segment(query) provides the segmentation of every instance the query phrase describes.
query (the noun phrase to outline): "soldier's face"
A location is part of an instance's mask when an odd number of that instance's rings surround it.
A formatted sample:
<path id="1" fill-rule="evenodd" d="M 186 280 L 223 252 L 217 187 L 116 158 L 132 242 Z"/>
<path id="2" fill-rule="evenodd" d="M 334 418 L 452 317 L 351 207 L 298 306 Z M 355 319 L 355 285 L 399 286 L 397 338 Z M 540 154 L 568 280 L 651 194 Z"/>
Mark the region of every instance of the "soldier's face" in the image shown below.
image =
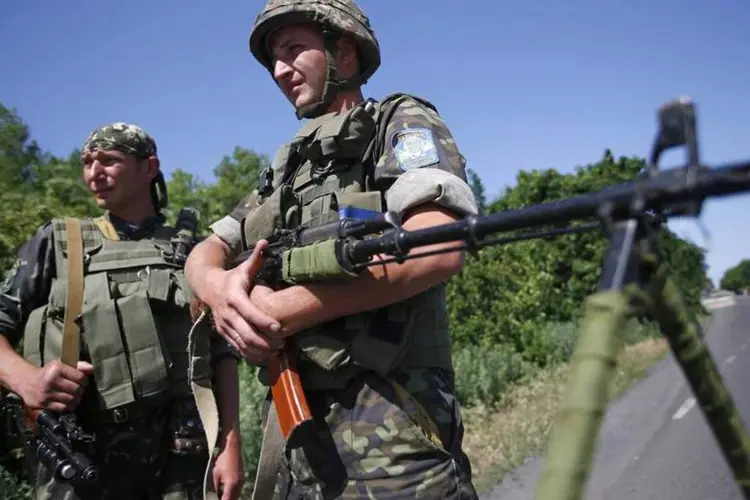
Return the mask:
<path id="1" fill-rule="evenodd" d="M 313 25 L 305 24 L 296 24 L 281 27 L 272 34 L 269 41 L 269 46 L 274 66 L 273 76 L 279 87 L 290 102 L 297 108 L 318 100 L 322 94 L 325 81 L 327 65 L 323 39 L 320 29 Z"/>
<path id="2" fill-rule="evenodd" d="M 84 181 L 92 193 L 98 206 L 104 209 L 115 212 L 127 209 L 128 205 L 132 203 L 142 203 L 144 199 L 150 199 L 150 185 L 158 170 L 158 162 L 155 166 L 152 160 L 159 162 L 154 157 L 145 160 L 114 150 L 85 151 L 82 157 Z"/>

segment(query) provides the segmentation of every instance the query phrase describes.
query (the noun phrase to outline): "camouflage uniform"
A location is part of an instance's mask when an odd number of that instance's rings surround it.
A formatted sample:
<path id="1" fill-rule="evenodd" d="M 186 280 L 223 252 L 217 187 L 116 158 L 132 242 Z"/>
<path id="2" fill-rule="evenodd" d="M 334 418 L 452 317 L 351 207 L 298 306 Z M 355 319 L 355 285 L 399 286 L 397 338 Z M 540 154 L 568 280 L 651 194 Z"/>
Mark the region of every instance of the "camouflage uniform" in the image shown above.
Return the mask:
<path id="1" fill-rule="evenodd" d="M 433 498 L 476 499 L 477 495 L 472 485 L 470 463 L 462 449 L 463 425 L 455 391 L 453 371 L 442 364 L 425 367 L 397 367 L 385 375 L 371 370 L 358 370 L 341 388 L 321 389 L 308 382 L 320 371 L 302 355 L 297 364 L 315 424 L 313 435 L 304 437 L 300 447 L 288 447 L 278 471 L 274 498 Z M 432 202 L 464 215 L 477 213 L 476 203 L 466 182 L 465 163 L 447 126 L 428 102 L 405 95 L 384 115 L 375 133 L 370 168 L 384 174 L 371 187 L 382 193 L 386 208 L 402 214 L 423 203 Z M 305 21 L 320 22 L 354 36 L 358 43 L 361 74 L 335 86 L 336 74 L 329 55 L 336 37 L 325 39 L 329 60 L 328 86 L 317 104 L 296 111 L 298 117 L 319 118 L 335 95 L 334 88 L 354 88 L 365 82 L 379 65 L 379 50 L 366 18 L 351 0 L 339 1 L 269 0 L 250 37 L 250 46 L 254 56 L 272 72 L 272 65 L 265 48 L 264 36 L 283 23 Z M 254 192 L 230 213 L 210 226 L 214 233 L 236 251 L 242 250 L 243 220 L 257 205 L 258 193 Z M 274 172 L 274 188 L 279 188 L 279 178 L 295 177 L 284 164 L 283 146 L 271 167 Z M 444 316 L 424 317 L 419 320 L 445 330 L 448 326 L 439 324 Z M 388 330 L 388 322 L 378 327 Z"/>
<path id="2" fill-rule="evenodd" d="M 92 377 L 76 412 L 79 423 L 84 431 L 96 435 L 94 455 L 89 457 L 99 468 L 99 480 L 93 485 L 57 482 L 50 471 L 39 463 L 36 480 L 36 498 L 40 500 L 115 499 L 202 499 L 203 474 L 208 458 L 203 432 L 194 402 L 190 394 L 154 405 L 146 405 L 126 411 L 100 411 L 96 378 Z M 7 274 L 0 289 L 0 332 L 14 347 L 22 341 L 24 327 L 31 311 L 47 303 L 56 273 L 53 224 L 48 222 L 20 249 L 16 263 Z M 113 124 L 97 130 L 88 137 L 83 149 L 113 149 L 142 158 L 157 154 L 154 141 L 139 128 L 124 124 Z M 105 216 L 121 240 L 139 240 L 151 237 L 165 222 L 162 214 L 152 217 L 138 225 L 129 223 L 107 212 Z M 230 346 L 218 337 L 213 337 L 213 357 L 235 355 Z M 81 359 L 88 360 L 86 344 L 82 336 Z M 163 207 L 163 201 L 154 202 Z"/>

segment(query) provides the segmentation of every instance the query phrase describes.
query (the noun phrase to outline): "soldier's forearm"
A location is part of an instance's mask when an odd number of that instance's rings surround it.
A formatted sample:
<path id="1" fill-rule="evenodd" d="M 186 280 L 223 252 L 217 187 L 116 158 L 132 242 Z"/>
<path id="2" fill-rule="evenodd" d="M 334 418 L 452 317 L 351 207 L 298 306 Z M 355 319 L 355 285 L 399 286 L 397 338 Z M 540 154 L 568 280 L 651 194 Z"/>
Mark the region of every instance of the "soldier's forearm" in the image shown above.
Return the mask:
<path id="1" fill-rule="evenodd" d="M 412 297 L 448 279 L 463 267 L 464 255 L 460 250 L 448 253 L 435 255 L 406 261 L 402 264 L 392 263 L 370 267 L 361 275 L 353 279 L 336 282 L 307 283 L 283 289 L 268 297 L 268 302 L 260 305 L 262 309 L 282 324 L 281 336 L 291 335 L 298 331 L 341 317 L 383 307 Z M 403 225 L 405 229 L 412 230 L 456 221 L 457 216 L 449 211 L 432 205 L 426 205 L 413 212 Z M 461 242 L 449 242 L 422 247 L 413 253 L 418 253 L 457 246 Z M 268 331 L 268 335 L 279 335 Z"/>
<path id="2" fill-rule="evenodd" d="M 225 443 L 235 443 L 239 444 L 240 438 L 239 415 L 239 396 L 238 363 L 237 359 L 233 356 L 223 356 L 215 363 L 214 370 L 214 384 L 216 388 L 216 395 L 221 431 L 220 441 L 223 447 Z"/>
<path id="3" fill-rule="evenodd" d="M 0 385 L 7 390 L 18 393 L 21 392 L 20 388 L 23 381 L 29 379 L 34 368 L 32 365 L 16 352 L 5 336 L 0 331 Z"/>
<path id="4" fill-rule="evenodd" d="M 188 257 L 185 266 L 185 275 L 188 283 L 199 300 L 210 304 L 212 296 L 222 288 L 218 278 L 225 269 L 231 257 L 231 252 L 228 246 L 213 234 L 199 243 L 193 248 Z"/>

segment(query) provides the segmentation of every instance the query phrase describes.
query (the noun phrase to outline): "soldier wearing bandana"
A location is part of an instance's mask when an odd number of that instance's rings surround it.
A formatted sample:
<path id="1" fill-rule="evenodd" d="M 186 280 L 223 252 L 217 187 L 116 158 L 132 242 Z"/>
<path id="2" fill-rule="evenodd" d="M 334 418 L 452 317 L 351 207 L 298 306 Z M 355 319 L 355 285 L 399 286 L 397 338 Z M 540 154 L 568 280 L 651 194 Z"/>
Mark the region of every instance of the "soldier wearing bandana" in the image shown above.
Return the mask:
<path id="1" fill-rule="evenodd" d="M 260 380 L 269 382 L 264 362 L 283 348 L 294 355 L 315 425 L 304 438 L 283 442 L 272 406 L 266 401 L 266 433 L 255 488 L 255 499 L 341 498 L 425 498 L 476 499 L 469 461 L 462 449 L 463 425 L 455 391 L 444 283 L 462 269 L 464 254 L 457 252 L 370 267 L 360 273 L 332 269 L 337 260 L 332 246 L 323 244 L 284 255 L 286 281 L 279 289 L 254 281 L 254 271 L 262 260 L 261 250 L 276 228 L 315 227 L 346 217 L 366 218 L 389 209 L 399 214 L 407 231 L 447 223 L 477 212 L 476 202 L 466 180 L 465 163 L 449 130 L 431 102 L 402 92 L 377 100 L 363 98 L 361 87 L 381 65 L 379 45 L 368 19 L 353 0 L 268 0 L 255 22 L 248 41 L 251 53 L 268 71 L 303 123 L 292 139 L 278 150 L 270 168 L 262 173 L 258 190 L 210 227 L 214 233 L 197 245 L 186 264 L 187 279 L 200 300 L 209 306 L 218 332 L 250 361 L 261 365 Z M 233 269 L 225 269 L 238 252 L 255 247 L 250 259 Z M 425 251 L 456 246 L 456 242 L 421 248 Z M 333 279 L 310 280 L 314 275 Z"/>
<path id="2" fill-rule="evenodd" d="M 19 395 L 27 406 L 60 413 L 74 412 L 82 429 L 96 437 L 91 460 L 99 469 L 99 480 L 93 484 L 57 480 L 49 469 L 39 462 L 36 480 L 36 498 L 54 500 L 123 499 L 203 499 L 204 473 L 210 456 L 188 380 L 188 334 L 191 324 L 189 305 L 192 295 L 184 277 L 182 250 L 189 252 L 196 242 L 194 231 L 197 219 L 179 218 L 175 228 L 167 226 L 162 211 L 167 205 L 167 194 L 154 140 L 140 128 L 132 124 L 114 123 L 95 129 L 86 139 L 82 147 L 83 180 L 105 215 L 95 218 L 55 219 L 43 225 L 19 251 L 17 262 L 5 277 L 0 295 L 0 386 Z M 212 343 L 211 361 L 221 421 L 220 449 L 209 481 L 224 500 L 237 499 L 243 481 L 238 412 L 237 357 L 228 344 L 216 335 Z M 80 294 L 77 336 L 69 336 L 64 312 Z M 73 362 L 64 362 L 69 338 L 73 338 Z M 23 343 L 22 357 L 13 349 Z"/>

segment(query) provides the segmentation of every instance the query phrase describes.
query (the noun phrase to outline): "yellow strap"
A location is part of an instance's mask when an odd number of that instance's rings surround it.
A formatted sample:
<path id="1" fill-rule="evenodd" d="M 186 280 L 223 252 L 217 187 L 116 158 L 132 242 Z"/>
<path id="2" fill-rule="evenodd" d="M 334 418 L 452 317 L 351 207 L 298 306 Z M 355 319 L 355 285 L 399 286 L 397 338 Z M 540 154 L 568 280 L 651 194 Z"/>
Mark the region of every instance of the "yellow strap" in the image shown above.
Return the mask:
<path id="1" fill-rule="evenodd" d="M 66 304 L 64 316 L 64 325 L 61 352 L 61 360 L 65 365 L 76 366 L 80 353 L 80 328 L 76 321 L 80 316 L 82 309 L 84 282 L 83 277 L 83 240 L 80 220 L 75 218 L 66 218 L 67 249 L 67 268 L 68 274 L 67 285 Z"/>
<path id="2" fill-rule="evenodd" d="M 93 220 L 103 234 L 107 239 L 115 241 L 119 241 L 119 235 L 110 221 L 104 216 L 98 217 L 93 219 Z"/>
<path id="3" fill-rule="evenodd" d="M 427 437 L 435 446 L 442 447 L 443 445 L 440 437 L 439 428 L 421 403 L 414 397 L 401 385 L 392 379 L 388 379 L 394 389 L 397 397 L 401 403 L 401 408 L 411 416 Z M 409 402 L 413 405 L 410 409 Z"/>

